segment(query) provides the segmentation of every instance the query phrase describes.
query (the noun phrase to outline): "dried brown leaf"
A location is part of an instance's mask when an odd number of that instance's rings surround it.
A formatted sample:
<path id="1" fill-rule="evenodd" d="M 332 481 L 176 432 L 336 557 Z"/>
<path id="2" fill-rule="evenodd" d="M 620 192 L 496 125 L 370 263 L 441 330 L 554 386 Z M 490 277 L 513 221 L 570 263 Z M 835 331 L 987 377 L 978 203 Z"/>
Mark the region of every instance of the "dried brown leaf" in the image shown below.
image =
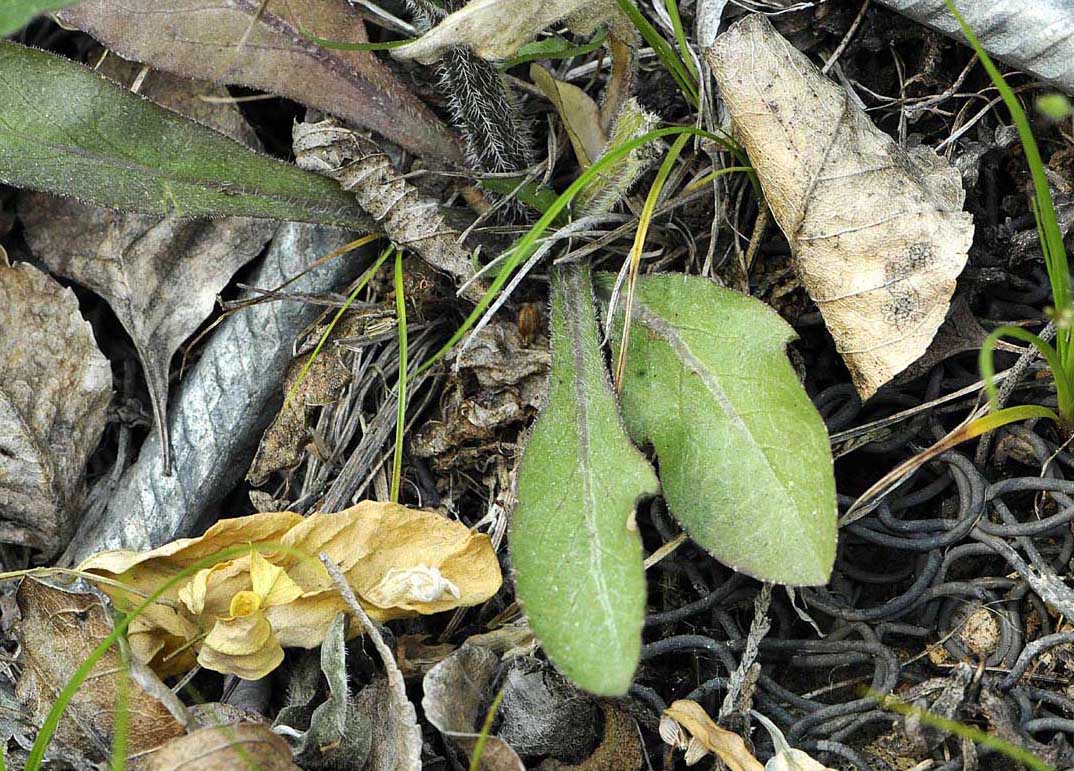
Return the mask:
<path id="1" fill-rule="evenodd" d="M 301 771 L 300 767 L 292 762 L 290 749 L 285 740 L 273 733 L 268 725 L 254 723 L 238 723 L 224 726 L 203 728 L 171 741 L 157 752 L 146 767 L 146 771 L 232 771 L 236 769 L 259 769 L 263 771 Z"/>
<path id="2" fill-rule="evenodd" d="M 351 378 L 350 368 L 346 362 L 343 350 L 330 345 L 310 361 L 311 354 L 301 356 L 292 361 L 284 380 L 284 402 L 272 424 L 265 430 L 246 479 L 256 486 L 264 484 L 272 473 L 295 468 L 305 456 L 303 450 L 310 436 L 307 424 L 307 412 L 309 408 L 335 403 Z M 347 333 L 338 327 L 333 333 L 334 338 Z"/>
<path id="3" fill-rule="evenodd" d="M 176 350 L 212 311 L 217 294 L 243 264 L 257 256 L 271 237 L 276 225 L 269 221 L 249 218 L 185 219 L 177 215 L 165 217 L 113 211 L 41 193 L 28 193 L 20 198 L 19 211 L 31 249 L 52 271 L 85 285 L 105 299 L 131 337 L 143 366 L 151 403 L 168 469 L 170 456 L 166 414 L 169 389 L 169 367 Z M 234 104 L 209 103 L 200 97 L 227 97 L 227 89 L 153 72 L 142 81 L 141 93 L 163 106 L 197 120 L 247 145 L 256 145 L 258 140 Z M 103 73 L 128 86 L 135 79 L 140 67 L 110 56 L 101 67 Z"/>
<path id="4" fill-rule="evenodd" d="M 490 702 L 493 695 L 491 690 L 500 666 L 500 657 L 485 648 L 467 643 L 430 670 L 423 680 L 424 694 L 422 704 L 426 717 L 445 737 L 451 739 L 471 756 L 478 741 L 481 724 L 485 717 L 484 709 Z M 478 767 L 482 771 L 525 771 L 524 765 L 509 744 L 496 736 L 488 736 Z"/>
<path id="5" fill-rule="evenodd" d="M 765 16 L 756 13 L 731 26 L 706 53 L 738 133 L 753 162 L 773 215 L 792 245 L 803 284 L 820 309 L 861 397 L 866 398 L 924 353 L 945 316 L 959 274 L 964 267 L 973 232 L 972 218 L 962 210 L 964 194 L 959 173 L 928 147 L 902 147 L 874 126 L 848 95 L 779 34 Z"/>
<path id="6" fill-rule="evenodd" d="M 113 628 L 112 614 L 101 595 L 59 588 L 29 577 L 20 582 L 16 597 L 21 616 L 19 635 L 22 651 L 23 672 L 17 686 L 17 695 L 28 707 L 38 723 L 42 722 L 69 678 Z M 54 740 L 58 750 L 102 761 L 110 756 L 116 716 L 116 705 L 124 667 L 119 650 L 114 645 L 95 666 L 66 709 Z M 128 750 L 132 758 L 139 757 L 143 763 L 147 755 L 171 739 L 182 735 L 190 719 L 182 705 L 166 686 L 135 660 L 130 660 L 131 680 L 126 684 L 128 703 Z"/>
<path id="7" fill-rule="evenodd" d="M 176 0 L 90 0 L 65 11 L 61 18 L 96 37 L 121 55 L 176 74 L 232 85 L 243 85 L 284 96 L 374 130 L 415 153 L 460 162 L 462 154 L 450 130 L 393 75 L 370 51 L 327 50 L 305 36 L 310 35 L 347 43 L 368 43 L 361 15 L 344 0 L 233 0 L 223 3 Z"/>
<path id="8" fill-rule="evenodd" d="M 98 349 L 89 325 L 80 315 L 75 294 L 27 263 L 9 266 L 0 249 L 0 349 L 4 352 L 0 359 L 0 541 L 25 545 L 50 555 L 66 545 L 76 523 L 72 520 L 82 502 L 84 467 L 104 428 L 113 383 L 109 363 Z"/>
<path id="9" fill-rule="evenodd" d="M 546 761 L 540 771 L 636 771 L 643 767 L 644 753 L 637 724 L 625 710 L 611 701 L 602 701 L 601 706 L 604 716 L 604 728 L 600 744 L 596 747 L 589 757 L 577 764 L 564 764 L 557 761 Z"/>

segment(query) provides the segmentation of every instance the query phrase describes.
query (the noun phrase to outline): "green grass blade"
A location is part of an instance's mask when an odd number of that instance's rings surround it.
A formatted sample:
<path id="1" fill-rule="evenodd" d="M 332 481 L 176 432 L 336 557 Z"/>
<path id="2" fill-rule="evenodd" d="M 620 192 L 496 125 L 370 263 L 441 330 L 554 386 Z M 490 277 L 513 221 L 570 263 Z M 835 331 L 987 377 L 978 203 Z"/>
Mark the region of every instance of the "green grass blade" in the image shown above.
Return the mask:
<path id="1" fill-rule="evenodd" d="M 665 6 L 671 21 L 678 45 L 682 61 L 696 84 L 700 76 L 691 55 L 687 38 L 680 16 L 677 0 L 665 0 Z"/>
<path id="2" fill-rule="evenodd" d="M 394 283 L 396 298 L 399 355 L 397 387 L 397 417 L 390 494 L 390 499 L 394 504 L 399 502 L 401 479 L 403 442 L 404 437 L 407 394 L 407 355 L 408 339 L 402 264 L 402 250 L 397 250 L 394 271 Z"/>
<path id="3" fill-rule="evenodd" d="M 989 747 L 1034 771 L 1055 771 L 1054 767 L 1048 764 L 1024 748 L 1004 740 L 999 737 L 976 728 L 938 715 L 906 703 L 893 696 L 874 694 L 881 708 L 890 710 L 904 716 L 911 716 L 919 719 L 921 723 L 937 728 L 985 747 Z"/>
<path id="4" fill-rule="evenodd" d="M 644 17 L 632 0 L 616 0 L 620 8 L 636 27 L 645 41 L 654 51 L 661 62 L 673 77 L 687 99 L 695 108 L 699 103 L 699 99 L 697 85 L 684 64 L 674 50 L 655 27 Z"/>
<path id="5" fill-rule="evenodd" d="M 1057 350 L 1050 344 L 1038 336 L 1021 327 L 1010 325 L 1003 325 L 992 331 L 986 338 L 981 347 L 979 354 L 979 366 L 991 404 L 995 405 L 997 397 L 997 390 L 995 385 L 994 350 L 996 342 L 1001 338 L 1006 337 L 1023 341 L 1036 347 L 1052 369 L 1057 391 L 1058 403 L 1062 414 L 1064 404 L 1074 404 L 1074 392 L 1069 374 L 1064 369 Z"/>
<path id="6" fill-rule="evenodd" d="M 391 253 L 391 246 L 380 255 L 376 261 L 362 276 L 344 303 L 337 312 L 321 336 L 288 393 L 285 400 L 285 406 L 290 403 L 305 379 L 312 365 L 321 352 L 326 342 L 342 316 L 349 308 L 362 290 L 375 275 Z"/>
<path id="7" fill-rule="evenodd" d="M 1041 244 L 1044 253 L 1056 311 L 1060 316 L 1070 311 L 1072 297 L 1071 278 L 1061 231 L 1058 224 L 1054 203 L 1047 180 L 1042 159 L 1026 115 L 1014 93 L 965 21 L 959 13 L 952 0 L 944 0 L 960 26 L 970 45 L 974 49 L 1008 109 L 1019 134 L 1031 175 L 1034 188 L 1034 212 L 1040 222 Z M 1072 355 L 1070 330 L 1060 329 L 1058 333 L 1060 356 L 1065 365 L 1070 363 Z"/>
<path id="8" fill-rule="evenodd" d="M 660 138 L 685 134 L 692 134 L 715 142 L 739 159 L 744 167 L 749 164 L 741 148 L 726 138 L 691 126 L 677 126 L 654 130 L 609 150 L 580 175 L 548 208 L 528 232 L 508 249 L 504 265 L 467 318 L 446 343 L 418 368 L 417 373 L 423 372 L 432 366 L 458 343 L 481 317 L 500 291 L 507 283 L 517 267 L 533 254 L 539 240 L 549 226 L 553 224 L 578 193 L 582 190 L 598 175 L 634 150 Z M 755 190 L 759 190 L 755 175 L 751 173 L 751 181 L 755 186 Z"/>

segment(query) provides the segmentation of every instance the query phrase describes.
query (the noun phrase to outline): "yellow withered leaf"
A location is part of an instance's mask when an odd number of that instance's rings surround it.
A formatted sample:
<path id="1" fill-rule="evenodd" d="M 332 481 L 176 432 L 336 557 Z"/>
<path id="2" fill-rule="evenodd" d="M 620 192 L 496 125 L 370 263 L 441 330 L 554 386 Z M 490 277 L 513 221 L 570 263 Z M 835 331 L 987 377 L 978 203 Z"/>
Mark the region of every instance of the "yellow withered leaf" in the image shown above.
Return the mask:
<path id="1" fill-rule="evenodd" d="M 503 583 L 499 563 L 488 537 L 437 514 L 390 503 L 366 501 L 339 513 L 316 513 L 306 517 L 290 512 L 269 512 L 218 522 L 199 538 L 183 539 L 144 553 L 116 551 L 95 555 L 79 566 L 82 571 L 108 575 L 114 582 L 100 586 L 122 610 L 130 609 L 168 580 L 226 549 L 227 555 L 178 581 L 130 625 L 131 650 L 164 676 L 187 672 L 196 662 L 206 668 L 254 680 L 278 667 L 286 647 L 312 648 L 320 645 L 334 616 L 348 609 L 317 555 L 324 554 L 336 563 L 370 616 L 380 621 L 480 604 L 495 594 Z M 361 623 L 352 623 L 351 630 L 361 632 Z"/>

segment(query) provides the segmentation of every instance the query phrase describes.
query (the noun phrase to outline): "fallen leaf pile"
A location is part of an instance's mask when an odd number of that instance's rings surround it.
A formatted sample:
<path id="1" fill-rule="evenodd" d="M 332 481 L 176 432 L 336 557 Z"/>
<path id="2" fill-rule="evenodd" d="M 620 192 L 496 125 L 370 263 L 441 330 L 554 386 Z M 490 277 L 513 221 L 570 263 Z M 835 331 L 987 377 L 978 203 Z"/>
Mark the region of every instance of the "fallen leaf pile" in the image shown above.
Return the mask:
<path id="1" fill-rule="evenodd" d="M 966 263 L 973 232 L 972 216 L 962 210 L 964 195 L 960 173 L 927 146 L 903 147 L 875 126 L 841 86 L 825 77 L 815 65 L 778 33 L 763 14 L 753 14 L 732 26 L 706 53 L 739 138 L 749 154 L 774 217 L 790 242 L 804 286 L 817 304 L 862 398 L 867 398 L 924 353 L 944 319 L 959 275 Z"/>
<path id="2" fill-rule="evenodd" d="M 382 621 L 478 604 L 494 596 L 502 581 L 499 564 L 488 537 L 438 515 L 393 504 L 366 501 L 339 513 L 317 513 L 305 518 L 294 512 L 272 512 L 219 521 L 199 538 L 177 540 L 150 552 L 116 551 L 101 553 L 85 561 L 79 569 L 109 577 L 130 590 L 109 583 L 101 585 L 121 609 L 128 610 L 166 583 L 171 582 L 161 598 L 131 623 L 128 637 L 134 654 L 164 676 L 186 672 L 196 663 L 208 669 L 249 679 L 260 678 L 280 665 L 285 647 L 313 648 L 321 644 L 335 615 L 348 609 L 317 555 L 324 554 L 337 565 L 371 618 Z M 229 548 L 235 553 L 207 566 L 198 564 Z M 362 624 L 352 624 L 352 635 L 361 631 Z"/>

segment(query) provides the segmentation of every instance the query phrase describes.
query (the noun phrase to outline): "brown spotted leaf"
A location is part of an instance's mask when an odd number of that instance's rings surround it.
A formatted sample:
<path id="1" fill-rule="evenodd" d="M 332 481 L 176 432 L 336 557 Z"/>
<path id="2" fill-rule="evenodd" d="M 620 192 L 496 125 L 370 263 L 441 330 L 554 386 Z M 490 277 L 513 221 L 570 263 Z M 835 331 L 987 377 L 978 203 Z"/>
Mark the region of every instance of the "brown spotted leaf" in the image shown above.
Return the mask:
<path id="1" fill-rule="evenodd" d="M 842 88 L 824 76 L 812 62 L 777 33 L 765 16 L 757 14 L 734 24 L 706 53 L 739 136 L 752 161 L 773 214 L 791 244 L 804 285 L 819 308 L 862 398 L 867 398 L 924 353 L 944 318 L 959 274 L 965 266 L 973 232 L 972 217 L 962 210 L 964 194 L 959 173 L 928 147 L 901 147 L 875 126 Z"/>
<path id="2" fill-rule="evenodd" d="M 83 492 L 83 473 L 87 459 L 97 445 L 104 427 L 113 384 L 109 363 L 97 347 L 89 324 L 80 316 L 76 296 L 45 274 L 25 262 L 9 267 L 0 248 L 0 394 L 0 541 L 29 546 L 50 555 L 65 545 L 73 531 Z"/>
<path id="3" fill-rule="evenodd" d="M 314 36 L 344 43 L 368 42 L 360 14 L 345 0 L 222 0 L 90 0 L 64 12 L 61 18 L 97 38 L 122 56 L 182 75 L 229 85 L 242 85 L 278 94 L 376 131 L 417 154 L 460 161 L 461 153 L 450 130 L 370 52 L 327 49 L 308 39 Z"/>
<path id="4" fill-rule="evenodd" d="M 116 704 L 121 688 L 126 687 L 128 703 L 128 753 L 142 759 L 167 741 L 183 734 L 190 717 L 177 697 L 149 670 L 134 660 L 129 661 L 130 680 L 125 684 L 121 682 L 125 668 L 119 649 L 114 645 L 96 664 L 67 707 L 53 741 L 55 752 L 101 761 L 110 758 L 116 718 Z M 39 724 L 44 720 L 60 691 L 82 663 L 113 630 L 112 612 L 100 594 L 67 590 L 27 577 L 20 584 L 15 597 L 21 614 L 20 631 L 22 674 L 17 685 L 17 694 Z M 144 768 L 140 762 L 130 767 Z"/>
<path id="5" fill-rule="evenodd" d="M 156 425 L 161 433 L 166 468 L 170 468 L 170 444 L 166 435 L 170 364 L 177 349 L 212 311 L 217 294 L 241 266 L 258 255 L 271 237 L 276 225 L 266 220 L 247 218 L 194 219 L 119 212 L 41 193 L 27 193 L 20 199 L 19 212 L 30 248 L 52 271 L 85 285 L 105 299 L 131 337 L 143 365 Z M 203 97 L 227 97 L 226 89 L 153 71 L 141 82 L 141 93 L 155 102 L 194 119 L 252 147 L 258 140 L 234 104 L 206 102 Z M 134 81 L 141 67 L 109 56 L 100 70 L 125 86 Z"/>

